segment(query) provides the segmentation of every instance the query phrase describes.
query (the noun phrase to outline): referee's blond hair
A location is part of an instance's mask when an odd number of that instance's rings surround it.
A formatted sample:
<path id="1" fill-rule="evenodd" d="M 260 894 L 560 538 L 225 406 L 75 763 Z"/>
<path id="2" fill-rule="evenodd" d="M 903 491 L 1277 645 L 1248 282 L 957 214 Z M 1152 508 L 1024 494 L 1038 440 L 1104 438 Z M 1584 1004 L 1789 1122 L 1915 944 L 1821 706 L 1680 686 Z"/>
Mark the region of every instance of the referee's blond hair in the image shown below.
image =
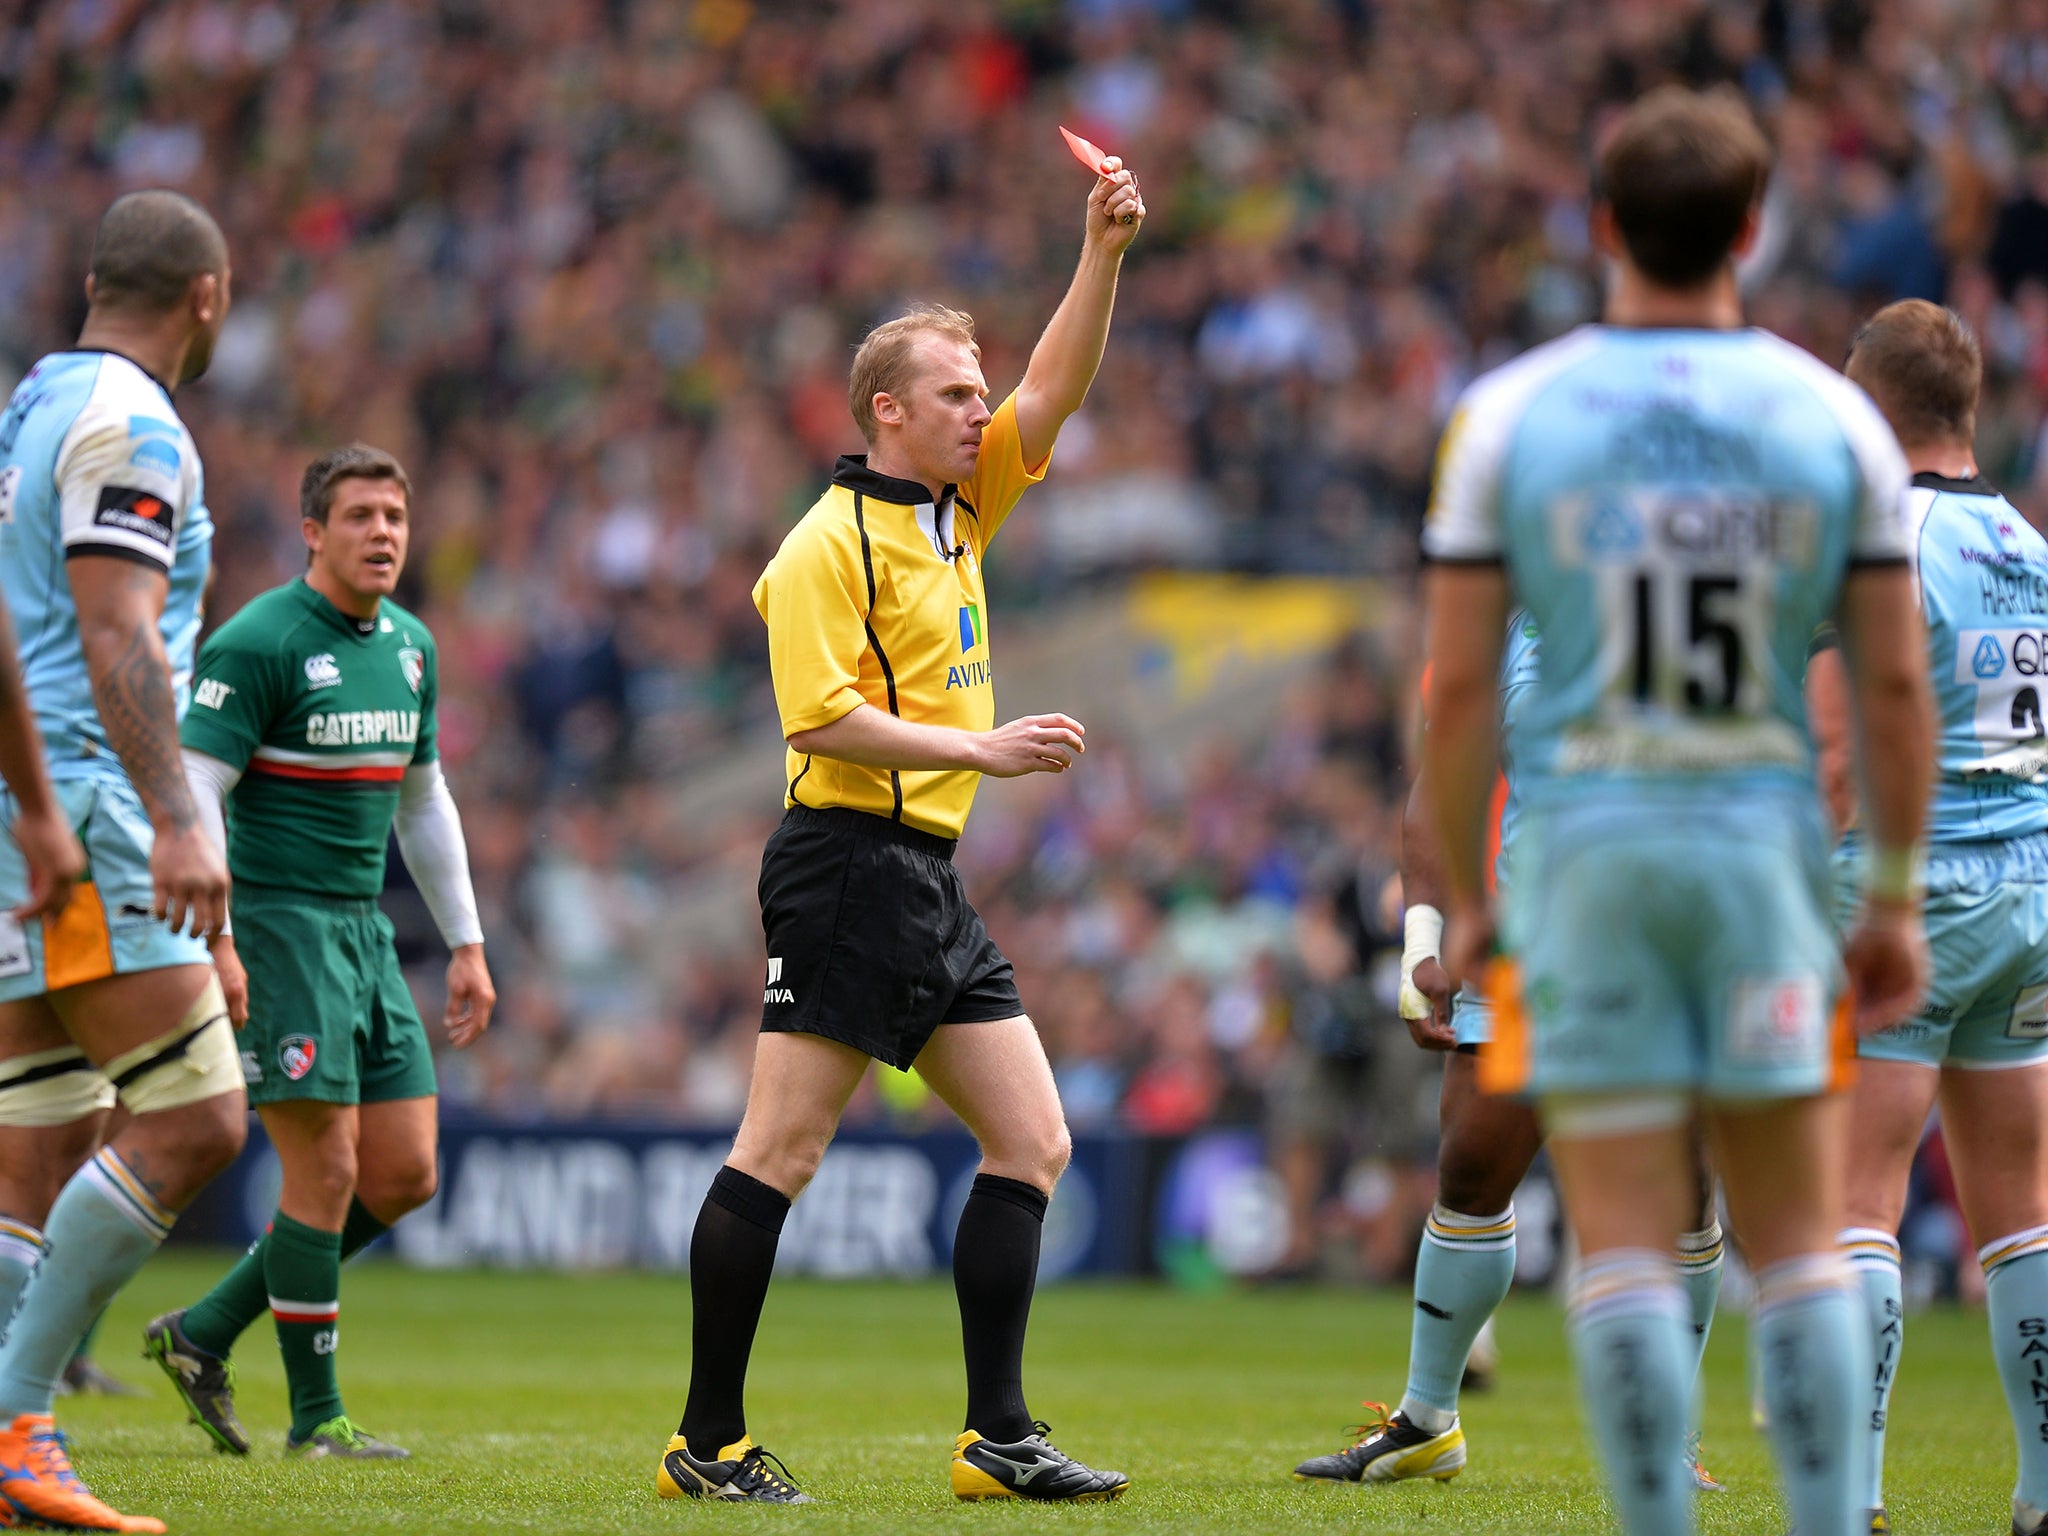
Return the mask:
<path id="1" fill-rule="evenodd" d="M 979 355 L 972 316 L 940 304 L 920 304 L 898 318 L 875 327 L 862 341 L 854 357 L 849 382 L 849 406 L 864 439 L 872 446 L 879 426 L 872 406 L 877 393 L 899 394 L 914 375 L 914 347 L 920 335 L 937 334 L 963 343 Z"/>

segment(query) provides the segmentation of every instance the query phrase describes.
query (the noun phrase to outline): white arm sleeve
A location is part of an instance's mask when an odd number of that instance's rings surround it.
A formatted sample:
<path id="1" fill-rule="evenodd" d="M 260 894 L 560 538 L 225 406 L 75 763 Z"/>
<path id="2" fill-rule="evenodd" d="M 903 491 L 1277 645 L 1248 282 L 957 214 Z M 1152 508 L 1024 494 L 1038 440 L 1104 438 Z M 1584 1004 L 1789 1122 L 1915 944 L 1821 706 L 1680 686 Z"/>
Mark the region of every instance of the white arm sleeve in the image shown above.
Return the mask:
<path id="1" fill-rule="evenodd" d="M 216 758 L 184 748 L 181 752 L 184 773 L 201 825 L 211 840 L 225 854 L 227 845 L 224 809 L 226 798 L 242 776 L 242 771 Z M 232 933 L 230 924 L 224 920 L 222 934 Z"/>
<path id="2" fill-rule="evenodd" d="M 173 565 L 179 532 L 197 493 L 198 458 L 168 402 L 140 370 L 124 360 L 109 358 L 59 449 L 53 472 L 59 489 L 62 541 L 66 555 L 109 555 L 136 560 L 165 572 Z"/>
<path id="3" fill-rule="evenodd" d="M 394 825 L 402 857 L 450 950 L 483 941 L 467 859 L 466 844 L 458 811 L 437 759 L 406 769 Z"/>

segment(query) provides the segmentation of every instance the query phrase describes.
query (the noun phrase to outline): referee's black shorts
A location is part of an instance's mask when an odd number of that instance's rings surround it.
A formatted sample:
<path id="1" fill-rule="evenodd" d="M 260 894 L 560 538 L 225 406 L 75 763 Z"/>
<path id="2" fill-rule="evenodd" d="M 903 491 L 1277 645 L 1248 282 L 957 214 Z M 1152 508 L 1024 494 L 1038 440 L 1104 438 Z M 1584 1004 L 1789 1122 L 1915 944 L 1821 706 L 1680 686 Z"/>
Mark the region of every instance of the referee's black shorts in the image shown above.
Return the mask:
<path id="1" fill-rule="evenodd" d="M 967 899 L 952 857 L 954 842 L 859 810 L 791 808 L 765 845 L 758 892 L 769 957 L 762 1029 L 814 1034 L 843 1043 L 900 1069 L 908 1069 L 938 1026 L 1010 1019 L 1024 1012 L 1012 969 Z"/>

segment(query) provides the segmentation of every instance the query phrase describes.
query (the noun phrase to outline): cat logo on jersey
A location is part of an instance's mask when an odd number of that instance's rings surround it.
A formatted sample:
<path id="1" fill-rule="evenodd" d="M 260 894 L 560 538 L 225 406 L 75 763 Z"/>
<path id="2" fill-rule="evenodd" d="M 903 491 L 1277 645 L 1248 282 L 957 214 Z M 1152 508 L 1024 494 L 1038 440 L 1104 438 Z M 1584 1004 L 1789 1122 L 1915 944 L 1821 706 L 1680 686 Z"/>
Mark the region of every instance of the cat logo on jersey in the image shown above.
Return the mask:
<path id="1" fill-rule="evenodd" d="M 420 691 L 424 668 L 424 655 L 419 649 L 408 646 L 399 651 L 399 660 L 402 671 L 411 690 L 417 695 Z"/>
<path id="2" fill-rule="evenodd" d="M 305 1034 L 294 1034 L 285 1038 L 279 1045 L 279 1064 L 288 1079 L 294 1082 L 301 1081 L 312 1070 L 317 1054 L 317 1042 Z"/>

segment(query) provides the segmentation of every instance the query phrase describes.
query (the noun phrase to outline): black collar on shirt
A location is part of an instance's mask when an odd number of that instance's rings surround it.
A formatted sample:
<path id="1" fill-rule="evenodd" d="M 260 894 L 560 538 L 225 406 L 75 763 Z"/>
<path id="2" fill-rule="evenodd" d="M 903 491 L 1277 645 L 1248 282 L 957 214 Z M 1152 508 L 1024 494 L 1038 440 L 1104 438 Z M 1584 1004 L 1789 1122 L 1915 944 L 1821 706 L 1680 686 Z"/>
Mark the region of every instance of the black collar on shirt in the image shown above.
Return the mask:
<path id="1" fill-rule="evenodd" d="M 867 455 L 844 455 L 837 458 L 831 482 L 879 501 L 907 506 L 931 504 L 941 506 L 956 495 L 957 486 L 948 482 L 935 501 L 928 486 L 920 482 L 886 476 L 868 468 Z"/>
<path id="2" fill-rule="evenodd" d="M 2000 492 L 1980 473 L 1968 479 L 1960 479 L 1929 471 L 1922 471 L 1913 475 L 1911 483 L 1916 487 L 1957 494 L 1996 496 Z"/>

